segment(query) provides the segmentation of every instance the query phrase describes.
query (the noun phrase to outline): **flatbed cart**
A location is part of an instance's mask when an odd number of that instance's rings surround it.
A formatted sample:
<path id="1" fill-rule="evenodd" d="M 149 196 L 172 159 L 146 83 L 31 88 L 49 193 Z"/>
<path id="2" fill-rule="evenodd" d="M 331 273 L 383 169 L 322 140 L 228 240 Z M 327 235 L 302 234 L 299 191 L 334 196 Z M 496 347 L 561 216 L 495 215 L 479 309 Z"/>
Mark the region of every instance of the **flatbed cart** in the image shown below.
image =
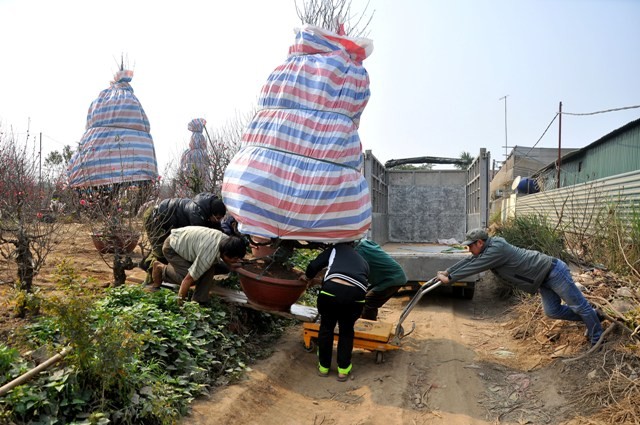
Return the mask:
<path id="1" fill-rule="evenodd" d="M 375 361 L 378 364 L 384 362 L 384 352 L 389 351 L 396 350 L 400 348 L 401 339 L 412 333 L 415 328 L 415 322 L 412 323 L 412 328 L 409 332 L 405 333 L 402 324 L 414 307 L 426 293 L 433 290 L 443 283 L 436 278 L 434 278 L 421 285 L 411 300 L 403 310 L 394 331 L 393 324 L 384 322 L 362 319 L 358 319 L 354 326 L 354 348 L 359 348 L 374 352 L 376 356 Z M 303 341 L 305 350 L 312 353 L 316 347 L 320 324 L 318 321 L 303 323 Z M 334 343 L 338 338 L 338 327 L 334 331 Z"/>

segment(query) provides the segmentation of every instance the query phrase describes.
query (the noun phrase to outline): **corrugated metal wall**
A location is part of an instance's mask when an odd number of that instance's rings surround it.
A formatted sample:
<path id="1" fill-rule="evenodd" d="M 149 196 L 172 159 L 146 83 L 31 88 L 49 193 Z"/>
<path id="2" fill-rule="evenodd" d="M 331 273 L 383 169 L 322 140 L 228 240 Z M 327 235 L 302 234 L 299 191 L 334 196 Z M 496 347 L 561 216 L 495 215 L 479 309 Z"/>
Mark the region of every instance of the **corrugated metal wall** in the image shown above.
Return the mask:
<path id="1" fill-rule="evenodd" d="M 640 127 L 635 127 L 604 142 L 589 148 L 563 161 L 561 165 L 560 182 L 561 187 L 569 186 L 634 171 L 640 168 Z M 546 189 L 552 189 L 557 187 L 557 173 L 555 169 L 550 169 L 543 172 L 538 180 L 543 182 L 541 186 Z"/>
<path id="2" fill-rule="evenodd" d="M 559 223 L 568 230 L 583 231 L 591 227 L 598 214 L 604 212 L 608 206 L 616 206 L 619 217 L 627 220 L 633 212 L 640 213 L 640 169 L 630 172 L 558 189 L 548 190 L 534 194 L 518 196 L 515 211 L 516 215 L 535 214 L 546 216 L 550 224 L 555 225 Z"/>

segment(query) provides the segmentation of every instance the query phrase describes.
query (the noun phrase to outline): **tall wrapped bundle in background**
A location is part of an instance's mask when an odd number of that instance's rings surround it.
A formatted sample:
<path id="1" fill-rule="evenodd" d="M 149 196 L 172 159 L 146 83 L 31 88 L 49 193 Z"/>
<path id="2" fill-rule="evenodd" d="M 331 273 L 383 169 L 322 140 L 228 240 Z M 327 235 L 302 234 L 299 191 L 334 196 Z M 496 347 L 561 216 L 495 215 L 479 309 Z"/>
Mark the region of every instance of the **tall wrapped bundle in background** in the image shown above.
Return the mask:
<path id="1" fill-rule="evenodd" d="M 133 71 L 121 69 L 116 74 L 108 89 L 103 90 L 91 104 L 87 116 L 86 130 L 70 163 L 68 171 L 70 186 L 78 188 L 157 180 L 158 174 L 156 157 L 148 119 L 130 84 L 133 76 Z"/>

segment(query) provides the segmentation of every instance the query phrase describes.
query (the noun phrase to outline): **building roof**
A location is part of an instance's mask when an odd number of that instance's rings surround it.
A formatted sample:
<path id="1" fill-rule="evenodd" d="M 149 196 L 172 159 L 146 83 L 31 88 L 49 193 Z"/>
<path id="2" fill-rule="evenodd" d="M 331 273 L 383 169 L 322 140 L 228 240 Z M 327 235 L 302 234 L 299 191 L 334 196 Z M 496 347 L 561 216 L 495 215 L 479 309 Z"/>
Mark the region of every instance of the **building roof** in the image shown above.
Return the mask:
<path id="1" fill-rule="evenodd" d="M 578 155 L 580 155 L 586 151 L 590 150 L 597 146 L 602 144 L 636 127 L 640 127 L 640 118 L 623 125 L 617 129 L 616 129 L 597 140 L 586 146 L 566 154 L 561 157 L 561 162 L 565 162 Z M 550 169 L 555 167 L 555 162 L 554 162 L 542 168 L 534 173 L 534 176 L 537 176 Z"/>

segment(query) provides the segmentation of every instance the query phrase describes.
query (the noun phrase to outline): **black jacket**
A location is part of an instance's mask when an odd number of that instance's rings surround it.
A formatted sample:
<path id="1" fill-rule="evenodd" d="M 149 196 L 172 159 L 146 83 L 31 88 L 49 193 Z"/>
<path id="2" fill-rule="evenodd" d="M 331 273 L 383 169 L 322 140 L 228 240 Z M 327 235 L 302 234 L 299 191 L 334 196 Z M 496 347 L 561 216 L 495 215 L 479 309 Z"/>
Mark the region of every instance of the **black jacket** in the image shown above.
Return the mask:
<path id="1" fill-rule="evenodd" d="M 328 269 L 322 281 L 327 281 L 336 278 L 342 279 L 353 284 L 366 292 L 368 287 L 369 266 L 362 256 L 357 253 L 351 243 L 339 243 L 325 250 L 309 263 L 304 274 L 309 278 L 314 278 L 319 271 L 328 266 Z"/>
<path id="2" fill-rule="evenodd" d="M 202 226 L 221 230 L 220 224 L 211 222 L 209 219 L 212 214 L 211 203 L 219 198 L 215 195 L 211 193 L 200 193 L 192 199 L 188 198 L 171 198 L 161 201 L 155 209 L 153 218 L 156 223 L 165 230 L 169 230 L 189 226 Z"/>

